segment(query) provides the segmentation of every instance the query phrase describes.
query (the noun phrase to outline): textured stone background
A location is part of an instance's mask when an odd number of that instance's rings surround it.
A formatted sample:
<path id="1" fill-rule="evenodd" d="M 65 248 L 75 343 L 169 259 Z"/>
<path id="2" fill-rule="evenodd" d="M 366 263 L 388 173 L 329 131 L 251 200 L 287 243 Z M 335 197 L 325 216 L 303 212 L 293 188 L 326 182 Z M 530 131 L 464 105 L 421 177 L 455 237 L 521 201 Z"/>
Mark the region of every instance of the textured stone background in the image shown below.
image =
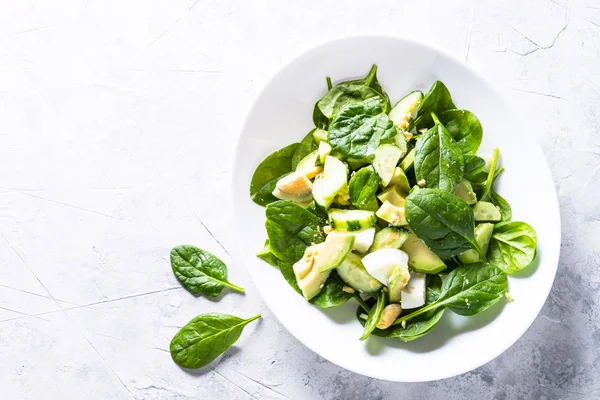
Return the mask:
<path id="1" fill-rule="evenodd" d="M 104 0 L 0 0 L 0 385 L 3 399 L 261 399 L 302 398 L 589 399 L 600 398 L 600 209 L 600 0 L 363 1 L 187 0 L 142 1 Z M 242 266 L 232 265 L 226 249 L 233 245 L 226 205 L 232 144 L 252 98 L 279 66 L 304 49 L 344 34 L 387 33 L 417 38 L 447 49 L 504 87 L 538 123 L 535 131 L 553 171 L 562 211 L 563 235 L 561 263 L 555 285 L 542 313 L 525 336 L 502 356 L 477 370 L 455 378 L 424 384 L 396 384 L 365 378 L 340 369 L 305 348 L 282 328 L 259 298 Z M 248 315 L 261 311 L 266 318 L 246 330 L 237 347 L 210 367 L 192 375 L 174 366 L 166 350 L 173 333 L 193 316 L 210 309 Z M 231 279 L 249 289 L 245 298 L 230 293 L 217 302 L 187 295 L 172 276 L 167 259 L 170 247 L 183 242 L 198 243 L 230 263 Z M 209 148 L 222 142 L 221 153 Z"/>

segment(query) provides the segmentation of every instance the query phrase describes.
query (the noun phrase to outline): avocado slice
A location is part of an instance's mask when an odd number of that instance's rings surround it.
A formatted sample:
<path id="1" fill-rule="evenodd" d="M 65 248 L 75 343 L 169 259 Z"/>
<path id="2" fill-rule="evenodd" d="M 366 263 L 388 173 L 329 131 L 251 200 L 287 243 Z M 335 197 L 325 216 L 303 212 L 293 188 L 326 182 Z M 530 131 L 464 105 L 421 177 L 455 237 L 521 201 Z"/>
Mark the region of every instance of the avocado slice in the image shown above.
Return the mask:
<path id="1" fill-rule="evenodd" d="M 473 205 L 473 212 L 475 221 L 479 222 L 482 221 L 487 221 L 496 222 L 500 221 L 502 217 L 500 212 L 495 205 L 489 202 L 479 201 Z"/>
<path id="2" fill-rule="evenodd" d="M 372 244 L 369 251 L 373 252 L 381 249 L 388 248 L 399 249 L 409 236 L 409 232 L 403 229 L 394 227 L 386 227 L 376 233 Z"/>
<path id="3" fill-rule="evenodd" d="M 377 196 L 379 200 L 383 203 L 387 201 L 393 205 L 397 207 L 404 207 L 406 201 L 404 196 L 401 195 L 400 189 L 396 186 L 392 186 L 387 189 Z"/>
<path id="4" fill-rule="evenodd" d="M 416 271 L 430 274 L 434 274 L 443 270 L 447 267 L 442 260 L 434 253 L 433 253 L 412 231 L 400 249 L 404 250 L 409 256 L 409 260 L 408 265 Z"/>
<path id="5" fill-rule="evenodd" d="M 320 243 L 309 247 L 305 250 L 304 256 L 297 262 L 293 265 L 293 269 L 298 285 L 306 299 L 309 300 L 319 294 L 331 271 L 319 272 L 317 267 L 315 266 L 315 262 L 324 243 Z"/>
<path id="6" fill-rule="evenodd" d="M 493 232 L 494 228 L 494 224 L 490 223 L 483 223 L 476 226 L 475 231 L 475 238 L 478 245 L 481 249 L 484 254 L 486 254 L 488 249 L 489 243 L 491 239 Z M 458 259 L 464 264 L 468 264 L 475 263 L 482 261 L 476 250 L 470 249 L 458 255 Z"/>
<path id="7" fill-rule="evenodd" d="M 388 201 L 384 201 L 383 205 L 377 210 L 375 214 L 380 218 L 386 221 L 390 224 L 396 226 L 408 225 L 405 215 L 405 211 L 404 207 L 398 207 L 392 204 Z"/>
<path id="8" fill-rule="evenodd" d="M 473 190 L 472 185 L 468 180 L 462 179 L 457 186 L 454 194 L 458 197 L 462 199 L 470 205 L 477 203 L 477 196 Z"/>
<path id="9" fill-rule="evenodd" d="M 401 191 L 402 192 L 407 194 L 410 190 L 410 186 L 408 180 L 405 173 L 404 172 L 401 167 L 396 167 L 394 173 L 394 174 L 390 182 L 390 185 L 397 185 Z"/>
<path id="10" fill-rule="evenodd" d="M 362 293 L 371 293 L 379 291 L 383 285 L 368 273 L 361 261 L 361 257 L 353 253 L 349 253 L 339 266 L 336 269 L 339 276 L 347 285 Z"/>
<path id="11" fill-rule="evenodd" d="M 401 295 L 402 291 L 407 284 L 410 278 L 410 274 L 407 266 L 398 265 L 391 273 L 388 282 L 388 288 L 389 298 L 391 303 L 397 303 L 401 301 Z"/>
<path id="12" fill-rule="evenodd" d="M 355 239 L 355 235 L 348 235 L 344 233 L 331 232 L 323 243 L 316 256 L 315 267 L 319 272 L 323 272 L 331 270 L 337 267 L 352 250 Z"/>
<path id="13" fill-rule="evenodd" d="M 405 129 L 413 115 L 423 100 L 424 96 L 422 92 L 417 90 L 410 93 L 404 97 L 393 107 L 389 113 L 389 118 L 393 121 L 395 125 L 401 129 Z"/>

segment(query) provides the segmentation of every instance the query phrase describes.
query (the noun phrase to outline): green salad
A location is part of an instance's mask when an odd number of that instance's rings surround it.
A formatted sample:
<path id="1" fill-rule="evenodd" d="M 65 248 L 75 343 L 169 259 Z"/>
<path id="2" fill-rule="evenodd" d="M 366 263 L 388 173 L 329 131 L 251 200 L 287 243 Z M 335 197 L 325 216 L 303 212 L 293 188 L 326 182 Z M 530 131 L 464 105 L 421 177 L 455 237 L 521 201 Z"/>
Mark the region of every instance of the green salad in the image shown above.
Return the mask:
<path id="1" fill-rule="evenodd" d="M 375 64 L 365 78 L 341 82 L 333 86 L 327 77 L 328 92 L 315 104 L 313 114 L 314 128 L 298 143 L 291 144 L 270 154 L 256 168 L 250 184 L 250 194 L 253 202 L 266 207 L 266 244 L 256 256 L 279 269 L 290 286 L 314 306 L 328 308 L 339 306 L 353 298 L 358 302 L 357 319 L 364 327 L 363 340 L 372 335 L 411 341 L 430 333 L 447 310 L 465 316 L 478 314 L 506 297 L 509 301 L 507 275 L 517 273 L 533 262 L 536 254 L 537 237 L 533 228 L 524 222 L 512 221 L 510 204 L 494 190 L 494 183 L 504 169 L 499 163 L 499 149 L 488 155 L 478 153 L 483 134 L 482 125 L 474 113 L 456 106 L 447 87 L 440 81 L 435 82 L 426 94 L 416 90 L 406 95 L 392 107 L 389 97 L 378 80 Z"/>

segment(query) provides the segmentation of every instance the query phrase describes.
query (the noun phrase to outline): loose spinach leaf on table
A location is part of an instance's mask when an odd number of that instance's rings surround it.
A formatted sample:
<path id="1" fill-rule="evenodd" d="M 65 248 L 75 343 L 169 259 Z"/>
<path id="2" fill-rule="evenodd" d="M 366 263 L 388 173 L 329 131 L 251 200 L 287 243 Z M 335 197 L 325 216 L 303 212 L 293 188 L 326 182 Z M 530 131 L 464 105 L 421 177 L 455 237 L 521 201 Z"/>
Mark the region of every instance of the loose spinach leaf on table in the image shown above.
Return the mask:
<path id="1" fill-rule="evenodd" d="M 290 201 L 280 201 L 271 203 L 266 207 L 266 214 L 267 220 L 266 225 L 270 248 L 270 250 L 276 257 L 285 262 L 293 264 L 302 257 L 306 248 L 313 244 L 322 242 L 324 239 L 320 226 L 324 223 L 319 217 L 302 207 Z"/>
<path id="2" fill-rule="evenodd" d="M 313 135 L 314 129 L 307 134 L 299 144 L 293 154 L 292 159 L 291 166 L 291 170 L 295 170 L 299 162 L 305 157 L 312 152 L 318 148 L 318 146 L 314 140 Z"/>
<path id="3" fill-rule="evenodd" d="M 332 272 L 331 274 L 324 284 L 324 285 L 319 294 L 309 301 L 310 303 L 320 308 L 331 308 L 339 306 L 347 302 L 354 295 L 343 291 L 344 284 L 339 278 L 335 272 Z"/>
<path id="4" fill-rule="evenodd" d="M 475 315 L 487 309 L 498 302 L 504 295 L 508 288 L 508 281 L 506 275 L 498 268 L 489 264 L 480 263 L 460 267 L 452 271 L 446 278 L 443 283 L 440 295 L 436 301 L 398 319 L 394 324 L 395 326 L 429 312 L 443 308 L 447 308 L 460 315 L 470 316 Z"/>
<path id="5" fill-rule="evenodd" d="M 173 360 L 179 365 L 185 368 L 200 368 L 207 365 L 223 353 L 237 341 L 246 325 L 262 316 L 259 314 L 246 320 L 232 315 L 213 313 L 199 315 L 193 319 L 180 330 L 173 338 L 170 344 L 170 352 Z"/>
<path id="6" fill-rule="evenodd" d="M 417 181 L 424 180 L 427 188 L 438 188 L 453 193 L 463 176 L 464 170 L 464 163 L 461 151 L 457 144 L 441 123 L 437 125 L 430 129 L 417 141 L 415 148 L 415 155 L 414 168 Z"/>
<path id="7" fill-rule="evenodd" d="M 330 125 L 329 136 L 329 141 L 333 149 L 345 156 L 353 158 L 365 158 L 372 155 L 382 140 L 391 139 L 395 136 L 397 132 L 394 124 L 385 113 L 385 111 L 380 100 L 369 99 L 363 102 L 353 104 L 346 107 L 334 118 Z"/>
<path id="8" fill-rule="evenodd" d="M 466 202 L 449 192 L 438 189 L 420 189 L 412 192 L 406 199 L 405 210 L 408 223 L 417 236 L 425 242 L 430 249 L 443 259 L 447 259 L 473 248 L 485 258 L 475 240 L 474 233 L 474 218 L 472 210 Z"/>
<path id="9" fill-rule="evenodd" d="M 458 145 L 463 155 L 476 153 L 481 143 L 483 135 L 483 129 L 481 124 L 477 117 L 471 112 L 467 110 L 457 109 L 452 109 L 443 112 L 439 117 L 439 119 Z"/>
<path id="10" fill-rule="evenodd" d="M 292 171 L 292 158 L 299 143 L 294 143 L 272 153 L 261 162 L 255 170 L 251 180 L 250 189 L 250 194 L 253 201 L 258 204 L 264 206 L 278 199 L 271 194 L 275 187 L 278 179 Z"/>
<path id="11" fill-rule="evenodd" d="M 244 292 L 244 289 L 231 283 L 227 279 L 227 267 L 219 258 L 208 252 L 191 245 L 182 245 L 173 248 L 170 253 L 170 260 L 173 271 L 176 277 L 184 287 L 194 295 L 202 294 L 208 297 L 218 297 L 225 286 L 239 292 Z"/>
<path id="12" fill-rule="evenodd" d="M 489 246 L 488 255 L 489 261 L 508 274 L 513 274 L 527 267 L 535 258 L 537 242 L 537 235 L 533 228 L 525 222 L 512 221 L 514 222 L 504 222 L 496 224 Z"/>
<path id="13" fill-rule="evenodd" d="M 433 127 L 434 122 L 431 116 L 432 112 L 438 115 L 442 114 L 444 111 L 456 108 L 452 100 L 450 93 L 445 85 L 440 81 L 436 81 L 425 95 L 417 113 L 417 116 L 411 122 L 407 130 L 408 131 L 415 127 L 418 129 Z"/>
<path id="14" fill-rule="evenodd" d="M 385 292 L 381 291 L 378 296 L 376 303 L 372 306 L 368 314 L 367 320 L 364 325 L 364 329 L 363 334 L 360 338 L 361 341 L 367 339 L 370 335 L 375 329 L 381 318 L 384 309 L 386 304 L 386 297 Z"/>
<path id="15" fill-rule="evenodd" d="M 368 166 L 364 167 L 354 173 L 351 178 L 349 184 L 349 190 L 350 202 L 357 208 L 362 209 L 372 202 L 379 187 L 380 180 L 372 166 Z"/>

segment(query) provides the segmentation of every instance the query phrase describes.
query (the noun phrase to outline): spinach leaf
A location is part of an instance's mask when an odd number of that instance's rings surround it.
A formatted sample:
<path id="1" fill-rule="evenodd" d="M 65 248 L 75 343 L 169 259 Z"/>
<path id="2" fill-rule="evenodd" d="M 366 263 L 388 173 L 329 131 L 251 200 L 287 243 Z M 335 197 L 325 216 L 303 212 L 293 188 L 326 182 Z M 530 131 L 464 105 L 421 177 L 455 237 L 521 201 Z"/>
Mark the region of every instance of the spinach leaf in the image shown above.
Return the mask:
<path id="1" fill-rule="evenodd" d="M 528 266 L 535 259 L 537 240 L 537 235 L 533 228 L 525 222 L 512 221 L 514 222 L 503 222 L 496 225 L 490 242 L 488 253 L 490 262 L 497 266 L 508 274 L 513 274 Z"/>
<path id="2" fill-rule="evenodd" d="M 483 129 L 481 124 L 477 117 L 471 112 L 467 110 L 457 109 L 452 109 L 444 112 L 439 117 L 441 122 L 456 142 L 463 154 L 475 154 L 477 151 L 481 143 L 483 135 Z"/>
<path id="3" fill-rule="evenodd" d="M 256 254 L 256 256 L 271 265 L 275 267 L 278 267 L 278 262 L 280 261 L 270 250 L 270 244 L 268 239 L 267 239 L 264 246 L 263 250 L 262 250 Z"/>
<path id="4" fill-rule="evenodd" d="M 433 188 L 438 188 L 453 193 L 462 178 L 464 171 L 464 163 L 461 151 L 457 144 L 452 137 L 441 124 L 437 124 L 425 133 L 417 142 L 415 149 L 415 158 L 414 167 L 417 181 L 425 180 L 426 187 Z"/>
<path id="5" fill-rule="evenodd" d="M 373 199 L 379 187 L 379 179 L 372 166 L 367 166 L 362 168 L 352 175 L 349 184 L 349 188 L 350 202 L 357 208 L 362 209 L 368 205 Z"/>
<path id="6" fill-rule="evenodd" d="M 446 86 L 440 81 L 436 81 L 424 97 L 417 114 L 416 118 L 412 120 L 407 130 L 408 131 L 415 127 L 418 129 L 433 127 L 434 123 L 431 114 L 432 112 L 438 115 L 449 109 L 455 109 L 456 107 L 453 102 L 450 94 Z"/>
<path id="7" fill-rule="evenodd" d="M 391 110 L 391 103 L 389 97 L 381 85 L 378 81 L 377 75 L 377 71 L 378 67 L 374 64 L 366 77 L 362 79 L 351 81 L 352 82 L 360 83 L 366 86 L 368 86 L 377 91 L 383 97 L 385 104 L 386 110 Z"/>
<path id="8" fill-rule="evenodd" d="M 182 285 L 186 289 L 195 295 L 202 294 L 208 297 L 218 297 L 225 286 L 239 292 L 244 292 L 244 289 L 231 283 L 227 279 L 227 267 L 219 258 L 208 252 L 191 245 L 182 245 L 173 248 L 170 253 L 170 260 L 173 271 L 176 277 Z"/>
<path id="9" fill-rule="evenodd" d="M 395 136 L 397 132 L 394 124 L 385 113 L 380 100 L 369 99 L 363 102 L 353 104 L 346 107 L 335 117 L 330 125 L 329 136 L 329 141 L 333 149 L 345 156 L 353 158 L 364 158 L 373 155 L 375 150 L 379 145 L 382 140 L 391 139 Z"/>
<path id="10" fill-rule="evenodd" d="M 426 304 L 430 304 L 436 301 L 440 297 L 442 290 L 443 282 L 441 278 L 437 273 L 433 275 L 427 275 L 426 292 Z"/>
<path id="11" fill-rule="evenodd" d="M 173 360 L 182 367 L 187 368 L 200 368 L 207 365 L 223 353 L 237 341 L 246 325 L 262 316 L 259 314 L 246 320 L 232 315 L 212 313 L 198 315 L 187 324 L 174 336 L 170 344 L 170 352 Z"/>
<path id="12" fill-rule="evenodd" d="M 297 147 L 293 154 L 291 164 L 292 170 L 295 170 L 299 162 L 305 157 L 312 152 L 318 148 L 318 146 L 313 138 L 313 133 L 316 129 L 313 129 L 306 135 Z"/>
<path id="13" fill-rule="evenodd" d="M 405 210 L 408 223 L 417 236 L 425 242 L 429 248 L 442 258 L 447 259 L 473 248 L 485 259 L 484 255 L 474 239 L 474 217 L 470 206 L 463 200 L 449 192 L 438 189 L 420 189 L 411 192 L 406 199 Z"/>
<path id="14" fill-rule="evenodd" d="M 463 154 L 464 166 L 464 177 L 468 180 L 472 182 L 479 182 L 487 178 L 487 174 L 484 173 L 485 165 L 486 164 L 484 159 L 478 156 L 469 154 Z"/>
<path id="15" fill-rule="evenodd" d="M 293 270 L 293 264 L 289 263 L 279 260 L 277 264 L 284 278 L 288 283 L 296 292 L 302 296 L 302 292 L 297 283 L 297 279 Z"/>
<path id="16" fill-rule="evenodd" d="M 510 204 L 502 197 L 498 194 L 492 186 L 490 189 L 488 196 L 488 200 L 498 208 L 502 216 L 501 222 L 510 221 L 512 217 L 512 210 Z"/>
<path id="17" fill-rule="evenodd" d="M 320 225 L 324 223 L 319 217 L 302 207 L 290 201 L 277 201 L 268 205 L 266 209 L 266 214 L 267 220 L 266 224 L 268 239 L 269 237 L 270 250 L 276 257 L 285 262 L 293 264 L 303 256 L 306 247 L 324 240 Z"/>
<path id="18" fill-rule="evenodd" d="M 400 317 L 394 324 L 394 326 L 431 311 L 446 307 L 460 315 L 471 316 L 479 313 L 487 309 L 499 301 L 504 295 L 508 288 L 508 281 L 506 275 L 500 269 L 489 264 L 480 263 L 460 267 L 452 271 L 443 282 L 441 294 L 437 300 L 405 316 Z"/>
<path id="19" fill-rule="evenodd" d="M 272 153 L 261 162 L 256 169 L 252 177 L 250 187 L 250 194 L 253 201 L 258 204 L 264 206 L 278 199 L 271 194 L 275 187 L 278 179 L 292 171 L 292 158 L 299 143 L 294 143 Z"/>
<path id="20" fill-rule="evenodd" d="M 364 326 L 364 330 L 363 334 L 360 338 L 361 341 L 367 339 L 370 335 L 376 328 L 376 326 L 381 318 L 384 309 L 386 304 L 386 297 L 385 292 L 381 291 L 374 306 L 372 306 L 368 314 L 367 320 Z"/>
<path id="21" fill-rule="evenodd" d="M 344 283 L 340 281 L 335 272 L 333 272 L 326 281 L 320 293 L 312 299 L 310 301 L 311 304 L 321 308 L 331 308 L 339 306 L 343 304 L 353 297 L 353 295 L 343 291 Z"/>

